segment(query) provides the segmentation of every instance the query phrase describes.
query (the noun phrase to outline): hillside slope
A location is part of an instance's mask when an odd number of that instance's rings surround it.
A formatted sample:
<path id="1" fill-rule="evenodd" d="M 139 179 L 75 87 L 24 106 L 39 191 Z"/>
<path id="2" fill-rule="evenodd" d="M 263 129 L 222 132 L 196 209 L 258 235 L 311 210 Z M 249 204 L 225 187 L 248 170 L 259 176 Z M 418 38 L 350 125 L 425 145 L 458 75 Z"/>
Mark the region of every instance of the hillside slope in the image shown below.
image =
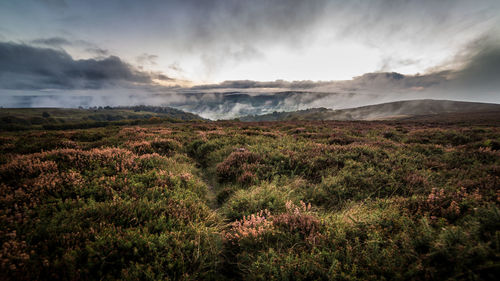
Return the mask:
<path id="1" fill-rule="evenodd" d="M 258 116 L 246 116 L 239 119 L 242 121 L 272 121 L 295 120 L 384 120 L 405 119 L 417 116 L 429 116 L 441 114 L 473 112 L 485 112 L 500 111 L 500 105 L 498 104 L 467 102 L 443 100 L 433 100 L 427 99 L 425 100 L 414 100 L 393 102 L 366 106 L 354 108 L 335 110 L 323 108 L 316 108 L 292 112 L 279 112 Z"/>
<path id="2" fill-rule="evenodd" d="M 0 129 L 7 130 L 45 128 L 43 129 L 61 128 L 95 127 L 95 125 L 128 123 L 135 122 L 177 121 L 184 121 L 205 120 L 200 116 L 177 109 L 166 107 L 144 106 L 134 106 L 132 107 L 105 107 L 82 109 L 84 108 L 0 108 Z"/>

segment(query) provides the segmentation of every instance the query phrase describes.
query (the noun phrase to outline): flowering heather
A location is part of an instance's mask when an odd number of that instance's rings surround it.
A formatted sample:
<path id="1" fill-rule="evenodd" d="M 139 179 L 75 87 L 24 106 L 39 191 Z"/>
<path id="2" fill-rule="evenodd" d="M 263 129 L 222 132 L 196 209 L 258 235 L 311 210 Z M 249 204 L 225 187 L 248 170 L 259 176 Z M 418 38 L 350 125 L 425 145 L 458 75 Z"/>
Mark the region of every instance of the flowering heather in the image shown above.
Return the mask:
<path id="1" fill-rule="evenodd" d="M 225 238 L 233 244 L 251 241 L 254 243 L 261 241 L 267 237 L 277 234 L 279 229 L 287 233 L 293 233 L 297 232 L 301 234 L 306 242 L 313 244 L 322 239 L 319 230 L 321 224 L 319 219 L 315 215 L 311 213 L 311 205 L 301 201 L 299 206 L 294 205 L 291 201 L 286 201 L 286 212 L 273 215 L 266 209 L 250 215 L 244 216 L 241 220 L 237 220 L 231 224 L 230 230 L 225 233 Z"/>
<path id="2" fill-rule="evenodd" d="M 263 210 L 255 214 L 244 216 L 242 220 L 238 220 L 232 223 L 230 226 L 231 227 L 229 231 L 225 233 L 225 238 L 233 244 L 240 243 L 241 240 L 245 240 L 262 241 L 265 235 L 271 233 L 273 230 L 273 222 L 269 219 L 271 215 L 267 210 Z"/>
<path id="3" fill-rule="evenodd" d="M 143 141 L 145 140 L 141 141 L 131 141 L 126 143 L 125 146 L 132 151 L 137 154 L 143 154 L 152 153 L 153 151 L 151 145 L 152 144 L 148 141 Z"/>
<path id="4" fill-rule="evenodd" d="M 446 191 L 442 189 L 433 188 L 426 201 L 422 206 L 422 210 L 428 213 L 431 219 L 435 219 L 439 217 L 444 217 L 450 219 L 458 218 L 462 211 L 467 211 L 466 209 L 483 203 L 482 197 L 477 189 L 472 192 L 468 192 L 463 186 L 458 191 Z"/>
<path id="5" fill-rule="evenodd" d="M 252 170 L 254 170 L 256 166 L 261 159 L 259 155 L 249 151 L 244 150 L 242 151 L 235 151 L 230 154 L 223 162 L 218 164 L 216 168 L 218 175 L 222 181 L 227 180 L 231 180 L 238 179 L 242 182 L 248 182 L 250 177 L 252 177 Z"/>
<path id="6" fill-rule="evenodd" d="M 311 204 L 306 204 L 302 201 L 300 201 L 300 206 L 294 205 L 291 201 L 287 201 L 286 206 L 287 212 L 274 216 L 273 223 L 277 226 L 282 227 L 292 233 L 297 232 L 304 236 L 307 242 L 314 245 L 316 243 L 322 238 L 320 231 L 321 224 L 319 219 L 315 215 L 311 213 Z"/>

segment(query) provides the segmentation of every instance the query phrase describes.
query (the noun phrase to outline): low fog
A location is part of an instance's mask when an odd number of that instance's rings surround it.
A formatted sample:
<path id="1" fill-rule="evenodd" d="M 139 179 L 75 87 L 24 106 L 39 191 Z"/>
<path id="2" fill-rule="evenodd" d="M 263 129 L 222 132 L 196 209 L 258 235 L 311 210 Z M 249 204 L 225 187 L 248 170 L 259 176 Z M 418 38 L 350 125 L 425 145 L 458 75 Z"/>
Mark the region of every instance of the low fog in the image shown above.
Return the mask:
<path id="1" fill-rule="evenodd" d="M 497 77 L 500 72 L 500 45 L 495 37 L 487 36 L 470 43 L 455 59 L 454 63 L 460 66 L 453 69 L 443 65 L 423 74 L 405 75 L 394 72 L 381 72 L 367 73 L 349 80 L 339 81 L 287 81 L 279 80 L 267 82 L 242 80 L 186 87 L 179 81 L 156 72 L 146 71 L 135 67 L 116 56 L 104 56 L 88 59 L 75 59 L 62 49 L 56 49 L 15 42 L 0 42 L 0 94 L 2 107 L 77 107 L 145 105 L 168 106 L 191 112 L 210 119 L 226 119 L 249 115 L 257 115 L 275 112 L 300 110 L 321 107 L 335 109 L 348 108 L 393 101 L 417 99 L 443 99 L 500 103 L 500 81 Z"/>

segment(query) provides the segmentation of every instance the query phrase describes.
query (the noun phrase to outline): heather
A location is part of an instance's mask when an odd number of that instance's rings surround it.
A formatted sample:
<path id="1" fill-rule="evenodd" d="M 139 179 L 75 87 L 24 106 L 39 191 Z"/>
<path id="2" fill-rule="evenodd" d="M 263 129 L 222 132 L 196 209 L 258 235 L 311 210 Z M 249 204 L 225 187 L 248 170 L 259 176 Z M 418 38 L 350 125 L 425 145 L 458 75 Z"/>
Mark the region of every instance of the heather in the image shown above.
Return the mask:
<path id="1" fill-rule="evenodd" d="M 13 280 L 265 280 L 455 280 L 493 280 L 500 272 L 500 128 L 496 125 L 452 122 L 438 123 L 420 121 L 388 122 L 305 122 L 244 123 L 227 121 L 176 123 L 160 121 L 150 124 L 111 124 L 105 127 L 61 130 L 33 128 L 23 132 L 0 132 L 0 279 Z"/>

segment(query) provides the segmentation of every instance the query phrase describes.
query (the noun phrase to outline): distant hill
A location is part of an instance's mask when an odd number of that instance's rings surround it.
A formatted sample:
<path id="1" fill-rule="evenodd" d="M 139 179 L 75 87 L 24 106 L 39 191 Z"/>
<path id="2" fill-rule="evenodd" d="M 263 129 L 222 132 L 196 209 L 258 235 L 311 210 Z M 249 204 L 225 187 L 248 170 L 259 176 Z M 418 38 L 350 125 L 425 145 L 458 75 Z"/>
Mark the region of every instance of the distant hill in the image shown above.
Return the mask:
<path id="1" fill-rule="evenodd" d="M 379 104 L 347 109 L 335 110 L 324 108 L 316 108 L 291 112 L 275 112 L 270 114 L 255 116 L 247 116 L 239 118 L 242 121 L 247 121 L 249 122 L 256 121 L 317 120 L 390 120 L 411 119 L 420 116 L 425 116 L 430 119 L 433 116 L 443 114 L 472 112 L 476 113 L 481 112 L 489 112 L 500 111 L 500 104 L 480 103 L 443 100 L 434 100 L 426 99 L 424 100 L 415 100 L 392 102 Z"/>
<path id="2" fill-rule="evenodd" d="M 34 128 L 49 129 L 68 129 L 77 128 L 96 127 L 115 124 L 120 125 L 139 123 L 152 123 L 166 121 L 178 122 L 185 121 L 206 120 L 195 114 L 185 112 L 181 110 L 168 107 L 142 106 L 134 106 L 132 107 L 116 107 L 72 108 L 0 108 L 0 130 L 18 130 Z"/>

